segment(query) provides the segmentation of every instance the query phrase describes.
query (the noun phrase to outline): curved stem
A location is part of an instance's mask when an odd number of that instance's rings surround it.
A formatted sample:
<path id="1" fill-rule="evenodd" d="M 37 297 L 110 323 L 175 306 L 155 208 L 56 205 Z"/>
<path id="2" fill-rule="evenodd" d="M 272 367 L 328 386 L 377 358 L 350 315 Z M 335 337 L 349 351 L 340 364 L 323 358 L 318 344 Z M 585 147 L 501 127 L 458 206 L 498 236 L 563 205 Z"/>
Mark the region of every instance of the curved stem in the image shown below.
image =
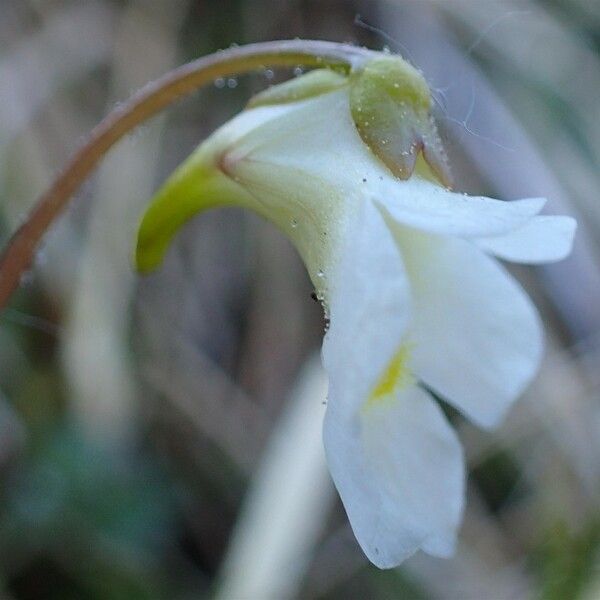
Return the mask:
<path id="1" fill-rule="evenodd" d="M 360 63 L 372 53 L 365 49 L 343 44 L 321 41 L 290 40 L 260 43 L 230 48 L 196 60 L 173 70 L 141 89 L 126 102 L 121 104 L 105 117 L 91 132 L 88 140 L 73 156 L 62 172 L 38 201 L 24 222 L 12 236 L 0 257 L 0 311 L 4 308 L 20 282 L 21 276 L 31 265 L 41 238 L 65 207 L 71 197 L 110 148 L 128 132 L 172 103 L 218 77 L 226 77 L 270 66 L 325 66 L 347 70 Z"/>

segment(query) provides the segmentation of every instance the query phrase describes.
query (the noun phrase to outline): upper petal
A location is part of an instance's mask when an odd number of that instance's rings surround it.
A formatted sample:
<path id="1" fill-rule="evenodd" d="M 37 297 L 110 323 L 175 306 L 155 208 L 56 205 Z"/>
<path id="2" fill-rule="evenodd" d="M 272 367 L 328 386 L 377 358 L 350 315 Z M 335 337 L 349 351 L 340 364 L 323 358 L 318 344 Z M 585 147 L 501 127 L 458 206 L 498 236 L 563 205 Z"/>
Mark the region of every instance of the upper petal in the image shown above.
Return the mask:
<path id="1" fill-rule="evenodd" d="M 487 252 L 507 261 L 532 264 L 558 261 L 563 259 L 571 253 L 577 223 L 573 218 L 565 216 L 544 216 L 535 217 L 520 227 L 508 233 L 498 236 L 478 238 L 474 240 L 477 245 Z"/>
<path id="2" fill-rule="evenodd" d="M 413 178 L 392 188 L 383 179 L 378 189 L 373 190 L 378 202 L 394 222 L 433 233 L 464 237 L 489 236 L 506 233 L 523 225 L 541 210 L 546 200 L 542 198 L 535 198 L 506 202 L 485 197 L 473 196 L 452 192 L 424 179 Z"/>
<path id="3" fill-rule="evenodd" d="M 496 425 L 514 400 L 522 393 L 537 371 L 542 353 L 542 331 L 537 312 L 525 292 L 498 263 L 468 241 L 431 235 L 400 228 L 397 236 L 411 281 L 414 304 L 410 336 L 413 343 L 413 367 L 417 376 L 480 425 L 487 427 Z"/>
<path id="4" fill-rule="evenodd" d="M 546 201 L 542 197 L 509 202 L 482 197 L 474 197 L 452 192 L 415 173 L 409 180 L 402 181 L 393 176 L 381 160 L 374 155 L 360 137 L 352 121 L 347 90 L 343 89 L 314 98 L 287 105 L 271 118 L 254 128 L 246 128 L 246 119 L 258 120 L 246 111 L 222 130 L 226 137 L 237 137 L 230 132 L 239 130 L 244 133 L 237 138 L 233 155 L 233 174 L 244 179 L 242 168 L 247 170 L 252 163 L 264 165 L 269 168 L 273 184 L 279 185 L 280 202 L 285 202 L 289 188 L 284 178 L 277 176 L 278 170 L 285 169 L 325 182 L 325 189 L 335 188 L 344 199 L 343 206 L 337 207 L 345 210 L 362 201 L 368 199 L 382 206 L 390 218 L 402 224 L 435 233 L 468 237 L 499 235 L 520 227 L 540 211 Z M 305 201 L 318 207 L 329 200 L 313 193 Z"/>

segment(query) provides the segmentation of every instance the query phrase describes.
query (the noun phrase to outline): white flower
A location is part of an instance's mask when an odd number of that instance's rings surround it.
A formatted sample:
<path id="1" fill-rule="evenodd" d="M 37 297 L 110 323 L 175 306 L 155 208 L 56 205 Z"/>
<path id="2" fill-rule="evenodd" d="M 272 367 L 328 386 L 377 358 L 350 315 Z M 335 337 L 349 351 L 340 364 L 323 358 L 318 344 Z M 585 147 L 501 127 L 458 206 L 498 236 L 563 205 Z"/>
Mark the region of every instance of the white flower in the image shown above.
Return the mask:
<path id="1" fill-rule="evenodd" d="M 142 272 L 156 267 L 177 229 L 197 212 L 216 206 L 241 205 L 260 213 L 287 234 L 300 253 L 331 320 L 323 345 L 323 360 L 331 382 L 324 426 L 324 441 L 329 467 L 359 544 L 375 566 L 393 567 L 419 549 L 440 557 L 452 554 L 464 501 L 464 461 L 457 437 L 430 390 L 482 427 L 494 427 L 535 375 L 542 352 L 542 331 L 536 310 L 521 288 L 493 257 L 529 264 L 559 260 L 569 254 L 576 223 L 570 217 L 538 216 L 545 200 L 531 199 L 508 202 L 453 193 L 437 181 L 448 179 L 444 155 L 429 114 L 429 93 L 422 77 L 399 58 L 383 58 L 348 76 L 320 70 L 264 92 L 243 112 L 207 139 L 162 187 L 146 214 L 138 234 L 137 262 Z"/>

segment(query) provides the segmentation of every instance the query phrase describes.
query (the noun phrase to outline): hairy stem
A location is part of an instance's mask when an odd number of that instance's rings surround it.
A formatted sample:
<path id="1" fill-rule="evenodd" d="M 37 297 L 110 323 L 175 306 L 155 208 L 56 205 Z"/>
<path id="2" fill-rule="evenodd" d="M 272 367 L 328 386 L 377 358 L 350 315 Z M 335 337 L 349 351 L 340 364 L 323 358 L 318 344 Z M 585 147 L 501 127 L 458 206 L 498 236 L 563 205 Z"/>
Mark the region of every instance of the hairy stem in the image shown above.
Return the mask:
<path id="1" fill-rule="evenodd" d="M 143 88 L 107 115 L 91 132 L 88 140 L 75 154 L 47 191 L 42 195 L 26 219 L 12 236 L 0 257 L 0 311 L 6 306 L 12 294 L 18 286 L 22 275 L 31 265 L 41 238 L 68 203 L 72 196 L 110 148 L 128 132 L 177 100 L 219 77 L 227 77 L 270 66 L 325 66 L 347 70 L 365 60 L 371 51 L 344 44 L 320 41 L 290 40 L 268 42 L 230 48 L 196 60 L 171 71 Z"/>

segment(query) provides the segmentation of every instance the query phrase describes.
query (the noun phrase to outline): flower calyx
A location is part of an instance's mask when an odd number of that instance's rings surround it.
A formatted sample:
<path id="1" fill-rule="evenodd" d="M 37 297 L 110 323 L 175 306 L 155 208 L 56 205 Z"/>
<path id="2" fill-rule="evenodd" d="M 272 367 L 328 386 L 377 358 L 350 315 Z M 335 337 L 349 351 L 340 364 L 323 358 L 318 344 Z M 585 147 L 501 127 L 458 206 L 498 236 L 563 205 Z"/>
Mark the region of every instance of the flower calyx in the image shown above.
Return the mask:
<path id="1" fill-rule="evenodd" d="M 362 139 L 382 162 L 401 180 L 409 179 L 414 170 L 419 152 L 423 152 L 425 160 L 439 181 L 447 187 L 451 187 L 451 177 L 447 160 L 431 111 L 432 102 L 429 87 L 422 74 L 399 56 L 380 56 L 369 61 L 361 68 L 351 74 L 350 107 L 353 120 Z"/>
<path id="2" fill-rule="evenodd" d="M 438 181 L 450 189 L 452 181 L 448 163 L 431 111 L 432 104 L 429 86 L 420 72 L 399 56 L 380 55 L 353 69 L 349 75 L 328 69 L 318 69 L 260 92 L 249 101 L 248 108 L 289 103 L 303 100 L 348 87 L 351 117 L 362 140 L 398 179 L 408 180 L 414 172 L 420 151 Z"/>

